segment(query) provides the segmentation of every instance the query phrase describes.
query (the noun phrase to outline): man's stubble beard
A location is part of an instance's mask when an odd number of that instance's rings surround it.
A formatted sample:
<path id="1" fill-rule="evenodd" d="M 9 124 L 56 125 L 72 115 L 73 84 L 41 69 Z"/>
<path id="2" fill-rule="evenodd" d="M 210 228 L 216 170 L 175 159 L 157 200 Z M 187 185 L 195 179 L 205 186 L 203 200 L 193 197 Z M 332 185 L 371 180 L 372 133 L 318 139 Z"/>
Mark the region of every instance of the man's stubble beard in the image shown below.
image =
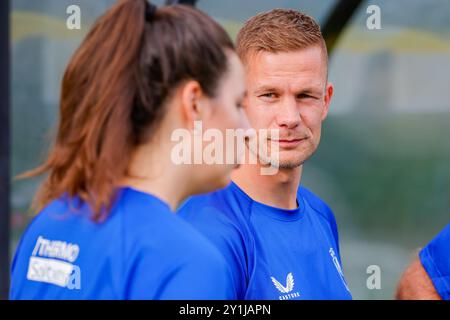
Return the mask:
<path id="1" fill-rule="evenodd" d="M 315 150 L 304 159 L 295 161 L 296 160 L 291 160 L 281 161 L 281 159 L 279 159 L 278 164 L 274 164 L 271 158 L 265 155 L 261 154 L 246 141 L 245 146 L 246 144 L 246 149 L 255 156 L 260 163 L 265 166 L 271 166 L 280 169 L 293 169 L 297 168 L 301 166 L 310 159 L 313 154 L 314 154 Z"/>

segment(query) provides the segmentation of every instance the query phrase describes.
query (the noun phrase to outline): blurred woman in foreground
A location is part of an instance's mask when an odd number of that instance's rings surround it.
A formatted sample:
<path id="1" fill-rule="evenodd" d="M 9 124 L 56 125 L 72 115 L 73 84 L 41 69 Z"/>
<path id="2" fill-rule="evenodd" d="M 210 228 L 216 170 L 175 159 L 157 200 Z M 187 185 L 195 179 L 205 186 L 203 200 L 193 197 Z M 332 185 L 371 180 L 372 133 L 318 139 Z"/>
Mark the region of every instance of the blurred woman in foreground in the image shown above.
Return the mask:
<path id="1" fill-rule="evenodd" d="M 193 132 L 194 121 L 201 121 L 203 128 L 234 129 L 246 126 L 246 120 L 240 106 L 245 90 L 243 69 L 227 34 L 218 24 L 201 12 L 185 6 L 166 6 L 158 9 L 144 0 L 122 0 L 100 17 L 72 58 L 65 72 L 62 84 L 59 124 L 55 143 L 45 164 L 24 175 L 30 177 L 44 173 L 48 174 L 35 200 L 40 211 L 21 239 L 13 263 L 10 295 L 11 299 L 225 299 L 230 296 L 229 277 L 221 256 L 210 243 L 172 212 L 188 196 L 222 187 L 228 183 L 233 165 L 177 165 L 171 157 L 175 143 L 170 139 L 174 130 L 182 128 Z"/>

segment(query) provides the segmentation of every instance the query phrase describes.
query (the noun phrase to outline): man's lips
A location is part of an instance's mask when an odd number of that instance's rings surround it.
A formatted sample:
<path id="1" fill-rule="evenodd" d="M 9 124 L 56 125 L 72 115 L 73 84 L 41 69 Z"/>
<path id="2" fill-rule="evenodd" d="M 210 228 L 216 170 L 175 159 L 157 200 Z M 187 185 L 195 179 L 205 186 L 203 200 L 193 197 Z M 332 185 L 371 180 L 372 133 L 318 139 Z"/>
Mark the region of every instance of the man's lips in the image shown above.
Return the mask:
<path id="1" fill-rule="evenodd" d="M 283 148 L 292 148 L 297 146 L 304 140 L 306 140 L 306 138 L 299 138 L 295 139 L 281 139 L 275 140 L 271 139 L 271 141 L 273 141 L 279 143 L 279 146 Z"/>
<path id="2" fill-rule="evenodd" d="M 275 140 L 273 141 L 284 142 L 294 142 L 304 140 L 302 139 L 278 139 L 280 140 Z"/>

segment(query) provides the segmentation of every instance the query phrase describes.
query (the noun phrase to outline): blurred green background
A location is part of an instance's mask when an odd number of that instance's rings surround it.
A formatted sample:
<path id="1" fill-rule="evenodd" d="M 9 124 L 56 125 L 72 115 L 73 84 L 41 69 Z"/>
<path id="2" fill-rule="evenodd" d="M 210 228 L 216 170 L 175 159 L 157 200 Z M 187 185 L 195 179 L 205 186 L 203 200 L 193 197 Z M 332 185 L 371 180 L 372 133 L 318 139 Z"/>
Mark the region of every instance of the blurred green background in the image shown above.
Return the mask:
<path id="1" fill-rule="evenodd" d="M 382 0 L 363 2 L 340 37 L 330 60 L 330 80 L 336 86 L 329 116 L 325 123 L 321 145 L 315 156 L 306 164 L 302 184 L 313 190 L 333 208 L 339 225 L 342 259 L 346 276 L 355 299 L 392 299 L 398 278 L 405 266 L 409 263 L 419 247 L 425 245 L 450 219 L 450 2 L 445 0 Z M 12 0 L 12 115 L 13 125 L 12 176 L 37 166 L 44 158 L 57 120 L 60 83 L 67 62 L 94 20 L 112 4 L 114 0 Z M 197 6 L 219 21 L 233 37 L 244 21 L 259 12 L 279 7 L 300 9 L 323 23 L 335 4 L 335 0 L 302 0 L 296 1 L 256 0 L 238 1 L 200 0 Z M 13 181 L 12 204 L 12 249 L 14 253 L 18 239 L 32 217 L 27 209 L 40 180 Z M 68 30 L 66 26 L 66 8 L 73 4 L 80 5 L 82 17 L 82 30 Z M 381 8 L 381 30 L 368 30 L 366 26 L 367 8 L 372 3 Z M 378 265 L 381 269 L 381 290 L 369 290 L 366 285 L 368 265 Z M 153 1 L 160 6 L 164 1 Z"/>

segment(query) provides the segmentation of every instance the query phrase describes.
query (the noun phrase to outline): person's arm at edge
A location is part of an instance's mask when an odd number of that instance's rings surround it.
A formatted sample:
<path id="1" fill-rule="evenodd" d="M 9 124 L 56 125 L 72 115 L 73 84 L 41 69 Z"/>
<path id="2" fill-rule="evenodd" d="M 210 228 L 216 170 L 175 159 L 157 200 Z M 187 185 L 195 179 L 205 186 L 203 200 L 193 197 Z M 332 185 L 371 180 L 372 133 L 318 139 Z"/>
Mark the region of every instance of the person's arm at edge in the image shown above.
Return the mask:
<path id="1" fill-rule="evenodd" d="M 417 255 L 413 262 L 407 267 L 402 276 L 397 286 L 395 296 L 396 300 L 441 300 L 441 296 L 437 293 L 432 281 L 428 275 L 421 262 Z"/>

